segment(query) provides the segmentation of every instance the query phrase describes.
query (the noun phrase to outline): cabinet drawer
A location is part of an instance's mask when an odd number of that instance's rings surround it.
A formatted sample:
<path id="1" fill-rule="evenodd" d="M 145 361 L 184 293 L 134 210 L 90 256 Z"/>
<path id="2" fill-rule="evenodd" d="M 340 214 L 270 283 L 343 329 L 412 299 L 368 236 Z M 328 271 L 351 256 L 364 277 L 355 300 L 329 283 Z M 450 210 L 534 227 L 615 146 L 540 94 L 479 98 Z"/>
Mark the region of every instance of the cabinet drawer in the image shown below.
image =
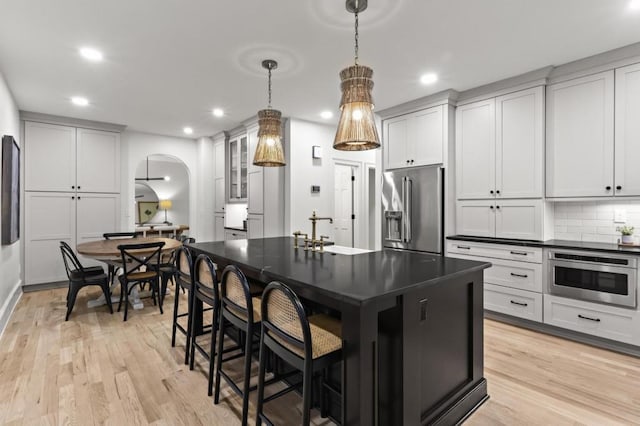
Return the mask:
<path id="1" fill-rule="evenodd" d="M 542 263 L 542 248 L 538 247 L 531 247 L 510 245 L 506 245 L 449 240 L 447 243 L 447 253 L 457 253 L 466 255 L 479 256 L 533 263 Z"/>
<path id="2" fill-rule="evenodd" d="M 484 283 L 498 285 L 523 290 L 542 293 L 543 283 L 543 278 L 542 265 L 525 262 L 519 262 L 506 260 L 455 254 L 453 257 L 471 260 L 491 262 L 492 266 L 484 271 Z"/>
<path id="3" fill-rule="evenodd" d="M 542 322 L 543 314 L 543 301 L 542 294 L 489 284 L 485 284 L 484 289 L 484 306 L 485 310 L 497 312 L 522 318 L 533 321 Z"/>
<path id="4" fill-rule="evenodd" d="M 247 235 L 246 231 L 242 231 L 230 230 L 226 229 L 228 230 L 225 230 L 225 240 L 231 240 L 246 239 Z"/>
<path id="5" fill-rule="evenodd" d="M 545 323 L 564 328 L 613 340 L 636 345 L 640 345 L 640 315 L 637 311 L 562 298 L 545 294 L 544 309 Z"/>

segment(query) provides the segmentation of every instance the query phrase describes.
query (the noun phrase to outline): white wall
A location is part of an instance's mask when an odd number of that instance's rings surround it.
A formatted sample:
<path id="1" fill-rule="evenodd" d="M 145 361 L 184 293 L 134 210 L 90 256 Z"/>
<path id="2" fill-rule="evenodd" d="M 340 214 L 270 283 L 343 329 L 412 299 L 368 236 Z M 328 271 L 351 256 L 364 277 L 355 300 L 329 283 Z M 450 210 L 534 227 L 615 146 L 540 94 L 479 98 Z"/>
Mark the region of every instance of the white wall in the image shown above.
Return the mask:
<path id="1" fill-rule="evenodd" d="M 167 220 L 175 225 L 189 224 L 189 205 L 190 201 L 189 192 L 190 183 L 189 179 L 189 175 L 185 165 L 179 162 L 163 161 L 156 156 L 152 156 L 149 160 L 149 177 L 155 177 L 170 176 L 170 181 L 157 181 L 157 180 L 145 182 L 157 195 L 158 200 L 172 200 L 172 208 L 167 211 Z M 144 178 L 146 175 L 146 160 L 138 165 L 136 173 L 136 178 Z M 163 222 L 165 219 L 165 211 L 160 209 L 150 222 L 155 223 Z"/>
<path id="2" fill-rule="evenodd" d="M 192 139 L 181 138 L 131 131 L 124 131 L 121 138 L 121 167 L 122 171 L 121 182 L 122 211 L 121 226 L 123 230 L 130 230 L 134 228 L 136 216 L 134 200 L 136 167 L 149 156 L 159 154 L 173 157 L 181 161 L 186 166 L 189 177 L 189 211 L 188 224 L 191 228 L 188 234 L 201 241 L 212 238 L 213 220 L 213 214 L 208 218 L 202 214 L 198 214 L 198 193 L 202 194 L 207 184 L 201 175 L 211 167 L 212 161 L 199 158 L 201 152 L 212 151 L 211 141 L 207 138 L 196 141 Z"/>
<path id="3" fill-rule="evenodd" d="M 287 157 L 287 165 L 285 169 L 285 234 L 288 235 L 297 230 L 307 233 L 311 233 L 311 223 L 308 219 L 314 210 L 322 217 L 334 217 L 334 161 L 345 161 L 359 166 L 359 174 L 356 178 L 362 185 L 356 199 L 361 203 L 360 226 L 356 233 L 356 246 L 366 245 L 368 231 L 366 226 L 365 201 L 366 195 L 364 189 L 366 170 L 365 164 L 379 164 L 381 156 L 375 151 L 340 151 L 332 149 L 336 130 L 335 125 L 326 125 L 309 122 L 293 118 L 288 120 L 287 124 L 285 153 Z M 333 226 L 326 221 L 322 221 L 318 223 L 317 235 L 328 235 L 330 239 L 334 238 Z M 322 147 L 323 159 L 312 159 L 312 149 L 313 145 Z M 319 194 L 311 194 L 311 185 L 321 186 Z"/>
<path id="4" fill-rule="evenodd" d="M 197 190 L 197 199 L 192 201 L 191 205 L 195 207 L 198 226 L 198 239 L 201 241 L 214 241 L 214 160 L 213 139 L 206 137 L 201 137 L 196 143 L 198 165 L 198 172 L 196 175 L 195 183 Z"/>
<path id="5" fill-rule="evenodd" d="M 17 297 L 21 291 L 21 262 L 22 239 L 11 245 L 0 246 L 0 333 L 4 328 Z M 21 141 L 19 115 L 18 109 L 9 88 L 2 75 L 0 73 L 0 136 L 7 135 L 12 135 L 21 146 Z M 0 185 L 2 184 L 0 174 Z"/>
<path id="6" fill-rule="evenodd" d="M 621 235 L 615 228 L 624 225 L 635 227 L 636 242 L 638 242 L 640 234 L 640 201 L 600 201 L 596 202 L 559 202 L 554 204 L 554 211 L 555 233 L 554 238 L 566 240 L 589 241 L 611 243 L 617 243 Z M 626 223 L 614 223 L 614 215 L 616 210 L 622 210 L 626 215 Z"/>

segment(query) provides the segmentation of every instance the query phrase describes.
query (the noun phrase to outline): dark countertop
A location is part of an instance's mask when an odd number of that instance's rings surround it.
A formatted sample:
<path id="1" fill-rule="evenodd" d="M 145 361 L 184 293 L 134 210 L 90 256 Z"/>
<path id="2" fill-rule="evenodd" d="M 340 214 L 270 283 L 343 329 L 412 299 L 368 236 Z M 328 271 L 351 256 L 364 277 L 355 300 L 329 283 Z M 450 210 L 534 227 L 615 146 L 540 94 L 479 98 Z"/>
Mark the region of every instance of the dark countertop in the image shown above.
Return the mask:
<path id="1" fill-rule="evenodd" d="M 225 226 L 224 229 L 229 230 L 237 231 L 242 232 L 247 232 L 247 230 L 246 228 L 238 227 L 229 227 Z"/>
<path id="2" fill-rule="evenodd" d="M 560 240 L 555 239 L 542 241 L 501 239 L 497 238 L 456 235 L 447 237 L 448 240 L 464 241 L 508 245 L 534 247 L 584 250 L 623 254 L 629 254 L 640 255 L 640 247 L 624 247 L 617 244 L 582 241 Z"/>
<path id="3" fill-rule="evenodd" d="M 346 302 L 359 304 L 383 297 L 399 295 L 414 287 L 435 284 L 446 278 L 479 271 L 489 267 L 489 263 L 464 260 L 428 254 L 388 249 L 355 255 L 345 255 L 305 251 L 301 248 L 293 249 L 293 237 L 277 237 L 273 238 L 196 243 L 187 245 L 195 251 L 210 255 L 214 261 L 223 259 L 260 275 L 260 281 L 267 282 L 274 280 L 293 282 L 308 290 L 301 297 L 312 298 L 315 293 L 320 293 Z"/>

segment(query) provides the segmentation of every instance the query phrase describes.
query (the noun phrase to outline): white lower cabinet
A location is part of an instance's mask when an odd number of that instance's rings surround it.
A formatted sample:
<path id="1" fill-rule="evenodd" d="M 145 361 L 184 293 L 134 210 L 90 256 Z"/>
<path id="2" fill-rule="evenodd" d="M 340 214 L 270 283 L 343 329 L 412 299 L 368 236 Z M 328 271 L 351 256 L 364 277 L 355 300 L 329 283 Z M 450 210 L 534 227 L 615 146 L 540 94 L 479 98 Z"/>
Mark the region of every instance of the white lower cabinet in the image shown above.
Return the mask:
<path id="1" fill-rule="evenodd" d="M 543 318 L 543 294 L 510 288 L 497 285 L 489 284 L 485 282 L 484 291 L 484 309 L 518 317 L 537 322 L 542 322 Z"/>
<path id="2" fill-rule="evenodd" d="M 106 194 L 39 192 L 25 192 L 25 284 L 29 285 L 65 281 L 67 278 L 59 246 L 62 240 L 75 249 L 76 245 L 85 242 L 102 239 L 102 233 L 119 231 L 119 194 Z M 83 265 L 100 264 L 89 259 L 81 258 Z"/>
<path id="3" fill-rule="evenodd" d="M 484 309 L 541 323 L 543 319 L 543 293 L 544 279 L 541 248 L 493 244 L 450 240 L 447 244 L 447 256 L 464 259 L 491 263 L 491 267 L 484 270 Z"/>
<path id="4" fill-rule="evenodd" d="M 461 235 L 529 240 L 542 240 L 544 236 L 544 217 L 543 210 L 544 204 L 542 200 L 528 199 L 521 200 L 466 200 L 457 202 L 456 217 L 457 234 Z"/>
<path id="5" fill-rule="evenodd" d="M 563 298 L 546 294 L 544 300 L 544 322 L 547 324 L 575 331 L 634 345 L 640 345 L 640 312 L 633 310 Z"/>

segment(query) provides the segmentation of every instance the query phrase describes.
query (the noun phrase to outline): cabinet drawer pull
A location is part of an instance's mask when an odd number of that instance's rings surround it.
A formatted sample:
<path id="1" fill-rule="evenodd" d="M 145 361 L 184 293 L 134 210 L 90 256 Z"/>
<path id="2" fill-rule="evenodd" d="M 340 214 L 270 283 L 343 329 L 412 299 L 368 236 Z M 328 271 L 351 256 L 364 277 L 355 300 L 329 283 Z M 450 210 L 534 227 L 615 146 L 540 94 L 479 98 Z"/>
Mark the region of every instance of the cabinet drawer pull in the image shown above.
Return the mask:
<path id="1" fill-rule="evenodd" d="M 520 274 L 514 273 L 513 272 L 509 274 L 512 276 L 522 278 L 528 278 L 528 275 L 524 274 Z"/>
<path id="2" fill-rule="evenodd" d="M 529 305 L 527 303 L 523 303 L 512 300 L 510 300 L 510 303 L 516 305 L 526 307 Z"/>
<path id="3" fill-rule="evenodd" d="M 527 256 L 528 254 L 527 252 L 511 251 L 510 250 L 510 254 L 515 255 Z"/>
<path id="4" fill-rule="evenodd" d="M 593 318 L 581 315 L 582 314 L 578 314 L 578 317 L 581 319 L 589 320 L 591 321 L 598 322 L 602 321 L 598 318 Z"/>
<path id="5" fill-rule="evenodd" d="M 468 246 L 463 246 L 457 245 L 458 250 L 459 249 L 470 250 L 470 247 Z"/>

